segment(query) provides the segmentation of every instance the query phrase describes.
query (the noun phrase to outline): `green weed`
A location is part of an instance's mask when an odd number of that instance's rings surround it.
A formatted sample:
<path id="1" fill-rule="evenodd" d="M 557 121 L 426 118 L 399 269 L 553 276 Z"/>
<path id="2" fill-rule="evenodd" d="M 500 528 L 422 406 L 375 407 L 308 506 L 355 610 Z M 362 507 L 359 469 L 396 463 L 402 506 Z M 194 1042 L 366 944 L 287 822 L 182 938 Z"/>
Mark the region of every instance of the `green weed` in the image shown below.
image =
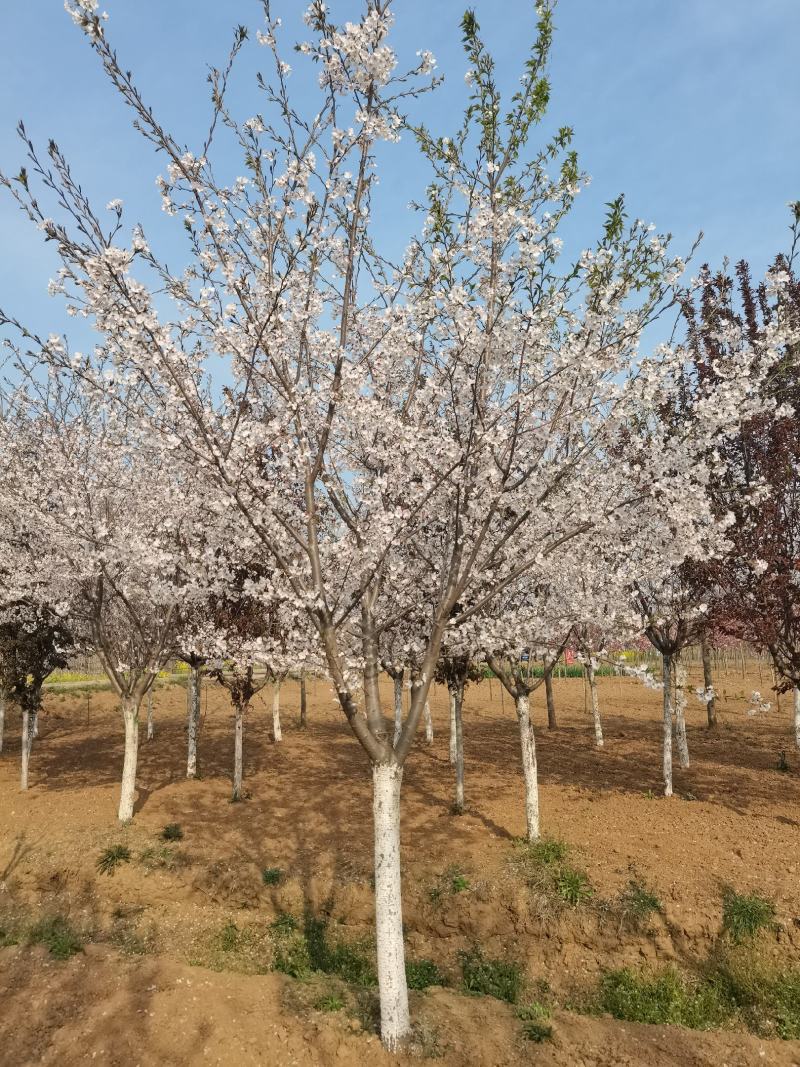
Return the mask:
<path id="1" fill-rule="evenodd" d="M 83 942 L 65 917 L 56 916 L 42 920 L 30 929 L 28 939 L 31 944 L 41 944 L 45 946 L 53 957 L 60 960 L 65 960 L 78 953 L 83 951 Z"/>
<path id="2" fill-rule="evenodd" d="M 723 891 L 723 915 L 722 928 L 737 944 L 752 938 L 760 930 L 773 926 L 775 918 L 775 905 L 757 894 L 739 894 L 727 886 Z"/>
<path id="3" fill-rule="evenodd" d="M 110 875 L 115 871 L 118 865 L 124 862 L 129 862 L 131 858 L 131 853 L 129 848 L 122 844 L 117 844 L 107 848 L 103 851 L 98 859 L 96 866 L 99 873 Z"/>
<path id="4" fill-rule="evenodd" d="M 172 823 L 165 826 L 161 834 L 162 839 L 166 841 L 175 841 L 182 840 L 184 836 L 183 830 L 179 824 L 175 823 Z"/>
<path id="5" fill-rule="evenodd" d="M 265 886 L 273 886 L 277 885 L 281 882 L 284 873 L 282 869 L 277 867 L 270 867 L 262 870 L 262 881 Z"/>
<path id="6" fill-rule="evenodd" d="M 513 1004 L 517 1003 L 523 984 L 523 977 L 520 967 L 514 962 L 502 960 L 486 959 L 479 948 L 475 947 L 469 952 L 461 952 L 460 957 L 464 989 L 470 993 L 485 995 Z"/>
<path id="7" fill-rule="evenodd" d="M 424 990 L 431 986 L 441 986 L 446 984 L 446 980 L 435 963 L 428 959 L 406 960 L 406 975 L 408 988 L 416 990 Z"/>

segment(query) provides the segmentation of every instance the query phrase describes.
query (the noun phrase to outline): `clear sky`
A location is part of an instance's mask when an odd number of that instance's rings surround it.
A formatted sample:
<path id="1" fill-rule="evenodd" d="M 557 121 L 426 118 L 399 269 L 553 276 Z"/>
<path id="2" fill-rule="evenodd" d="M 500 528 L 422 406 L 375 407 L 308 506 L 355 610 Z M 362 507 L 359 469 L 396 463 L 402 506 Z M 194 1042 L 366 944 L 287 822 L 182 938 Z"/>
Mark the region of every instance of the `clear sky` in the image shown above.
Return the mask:
<path id="1" fill-rule="evenodd" d="M 564 123 L 574 127 L 581 164 L 592 176 L 570 228 L 578 243 L 590 245 L 598 233 L 606 202 L 624 190 L 630 213 L 675 234 L 677 252 L 685 251 L 701 228 L 706 235 L 698 258 L 718 265 L 724 256 L 750 259 L 758 274 L 787 242 L 788 201 L 800 198 L 800 0 L 560 0 L 551 70 L 553 104 L 541 130 L 541 138 Z M 172 267 L 181 256 L 180 226 L 172 222 L 162 242 L 156 236 L 165 224 L 153 178 L 165 167 L 130 125 L 129 114 L 106 80 L 94 55 L 58 0 L 6 1 L 0 5 L 0 168 L 15 174 L 23 157 L 14 126 L 21 117 L 35 141 L 57 140 L 99 208 L 116 196 L 125 200 L 127 223 L 142 219 L 154 248 L 168 251 Z M 145 97 L 180 142 L 196 149 L 209 114 L 206 67 L 223 63 L 234 24 L 243 23 L 254 31 L 235 89 L 236 112 L 245 119 L 262 107 L 252 74 L 267 57 L 255 42 L 255 31 L 262 24 L 258 0 L 107 0 L 107 29 L 125 67 L 133 71 Z M 465 5 L 455 0 L 395 0 L 395 47 L 410 64 L 418 49 L 432 49 L 447 83 L 416 111 L 437 134 L 453 131 L 466 98 L 459 21 Z M 0 195 L 0 303 L 41 332 L 60 331 L 67 321 L 58 302 L 46 296 L 46 283 L 56 270 L 55 257 L 6 196 Z M 498 61 L 501 83 L 513 92 L 534 28 L 531 0 L 473 0 L 482 31 Z M 383 204 L 377 225 L 393 254 L 416 223 L 403 209 L 408 199 L 423 192 L 427 173 L 401 148 L 381 174 Z M 287 44 L 305 38 L 302 0 L 273 0 L 273 11 L 283 17 Z M 297 94 L 312 105 L 302 57 L 289 55 Z M 354 0 L 330 0 L 336 20 L 355 17 L 361 6 Z"/>

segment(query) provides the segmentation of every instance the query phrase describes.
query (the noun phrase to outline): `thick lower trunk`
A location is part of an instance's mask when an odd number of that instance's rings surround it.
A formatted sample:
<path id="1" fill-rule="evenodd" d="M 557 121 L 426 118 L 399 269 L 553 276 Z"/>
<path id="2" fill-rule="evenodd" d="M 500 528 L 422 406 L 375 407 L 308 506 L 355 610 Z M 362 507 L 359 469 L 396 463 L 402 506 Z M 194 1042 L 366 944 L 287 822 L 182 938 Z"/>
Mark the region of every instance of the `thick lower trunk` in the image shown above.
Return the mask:
<path id="1" fill-rule="evenodd" d="M 409 1034 L 410 1022 L 405 966 L 402 912 L 400 855 L 400 797 L 403 769 L 395 764 L 373 764 L 373 806 L 377 961 L 382 1041 L 387 1050 L 394 1051 Z"/>
<path id="2" fill-rule="evenodd" d="M 307 728 L 307 703 L 306 680 L 305 674 L 301 672 L 300 683 L 300 728 Z"/>
<path id="3" fill-rule="evenodd" d="M 670 655 L 662 655 L 663 697 L 663 765 L 664 795 L 668 797 L 673 795 L 672 770 L 672 664 Z"/>
<path id="4" fill-rule="evenodd" d="M 4 693 L 0 692 L 0 754 L 3 750 L 4 734 L 6 703 L 6 697 Z"/>
<path id="5" fill-rule="evenodd" d="M 39 715 L 38 710 L 32 713 L 31 720 L 31 740 L 38 739 L 39 735 Z"/>
<path id="6" fill-rule="evenodd" d="M 233 783 L 232 800 L 236 802 L 242 800 L 243 760 L 243 728 L 244 710 L 241 705 L 235 705 L 234 753 Z"/>
<path id="7" fill-rule="evenodd" d="M 704 688 L 706 692 L 713 691 L 713 678 L 710 649 L 706 641 L 702 639 L 701 644 L 701 651 L 703 672 Z M 716 705 L 715 699 L 712 695 L 711 699 L 706 701 L 707 715 L 707 723 L 709 728 L 714 728 L 717 726 Z"/>
<path id="8" fill-rule="evenodd" d="M 540 835 L 540 823 L 537 760 L 534 732 L 530 717 L 529 700 L 527 695 L 517 697 L 516 706 L 520 735 L 521 751 L 525 791 L 526 824 L 527 838 L 530 842 L 537 840 Z"/>
<path id="9" fill-rule="evenodd" d="M 454 689 L 449 689 L 450 711 L 450 726 L 449 749 L 449 758 L 451 765 L 455 766 L 457 750 L 456 733 L 456 695 Z"/>
<path id="10" fill-rule="evenodd" d="M 794 714 L 794 734 L 796 747 L 800 750 L 800 689 L 795 686 L 793 693 L 794 698 L 793 702 Z"/>
<path id="11" fill-rule="evenodd" d="M 403 676 L 401 672 L 393 678 L 394 698 L 394 739 L 393 743 L 396 745 L 402 731 L 402 722 L 403 708 L 402 704 L 403 682 Z"/>
<path id="12" fill-rule="evenodd" d="M 148 692 L 147 715 L 147 728 L 146 737 L 147 741 L 152 741 L 154 737 L 153 697 L 152 687 Z"/>
<path id="13" fill-rule="evenodd" d="M 277 679 L 274 684 L 273 692 L 272 713 L 272 736 L 274 742 L 282 742 L 282 734 L 280 718 L 280 696 L 281 680 Z"/>
<path id="14" fill-rule="evenodd" d="M 138 755 L 139 733 L 139 707 L 133 698 L 124 698 L 122 704 L 122 710 L 125 734 L 125 745 L 120 800 L 118 817 L 121 822 L 126 823 L 132 819 L 134 812 L 134 804 Z"/>
<path id="15" fill-rule="evenodd" d="M 455 724 L 456 758 L 455 762 L 456 776 L 456 784 L 454 809 L 456 813 L 461 814 L 464 810 L 464 759 L 463 736 L 463 688 L 456 693 L 455 706 Z"/>
<path id="16" fill-rule="evenodd" d="M 200 720 L 201 677 L 199 667 L 191 666 L 187 689 L 187 778 L 193 779 L 199 776 L 198 753 L 198 740 Z"/>
<path id="17" fill-rule="evenodd" d="M 599 699 L 597 681 L 593 665 L 590 660 L 586 667 L 587 677 L 590 691 L 591 705 L 594 727 L 596 743 L 597 747 L 602 747 L 604 743 L 599 704 Z"/>
<path id="18" fill-rule="evenodd" d="M 433 722 L 429 702 L 426 700 L 424 707 L 425 740 L 428 745 L 432 744 L 434 739 Z"/>
<path id="19" fill-rule="evenodd" d="M 29 761 L 33 738 L 31 729 L 30 714 L 28 711 L 22 711 L 22 718 L 21 749 L 21 761 L 20 784 L 22 790 L 28 790 L 28 775 Z"/>
<path id="20" fill-rule="evenodd" d="M 673 665 L 673 671 L 675 686 L 675 698 L 674 702 L 675 716 L 675 730 L 680 766 L 687 769 L 690 765 L 690 761 L 685 718 L 685 697 L 683 692 L 679 692 L 679 688 L 682 688 L 682 681 L 685 677 L 685 673 L 680 666 L 680 661 L 676 655 Z"/>
<path id="21" fill-rule="evenodd" d="M 557 729 L 557 723 L 553 690 L 552 669 L 545 672 L 545 686 L 547 710 L 548 729 Z"/>

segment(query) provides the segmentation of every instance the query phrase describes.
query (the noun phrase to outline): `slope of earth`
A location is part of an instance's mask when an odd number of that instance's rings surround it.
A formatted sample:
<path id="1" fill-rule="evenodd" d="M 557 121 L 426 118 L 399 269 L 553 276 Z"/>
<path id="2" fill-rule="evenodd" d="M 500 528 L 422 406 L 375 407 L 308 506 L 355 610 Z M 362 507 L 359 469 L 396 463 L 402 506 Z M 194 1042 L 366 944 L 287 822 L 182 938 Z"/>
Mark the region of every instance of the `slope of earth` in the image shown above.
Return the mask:
<path id="1" fill-rule="evenodd" d="M 185 691 L 175 684 L 156 691 L 156 740 L 141 743 L 137 814 L 131 827 L 118 828 L 115 817 L 122 748 L 122 721 L 111 693 L 48 694 L 26 795 L 18 790 L 19 723 L 9 714 L 0 769 L 0 927 L 20 931 L 56 915 L 65 917 L 86 942 L 86 953 L 57 963 L 39 947 L 5 948 L 0 966 L 0 1063 L 95 1062 L 170 1063 L 381 1063 L 368 1006 L 320 1012 L 314 999 L 351 995 L 302 974 L 299 982 L 271 972 L 288 950 L 306 952 L 298 931 L 307 921 L 322 922 L 332 943 L 354 944 L 368 961 L 372 922 L 370 781 L 366 759 L 349 734 L 326 683 L 309 681 L 309 729 L 298 729 L 298 685 L 287 682 L 282 689 L 283 742 L 271 742 L 270 693 L 255 700 L 245 730 L 245 803 L 230 805 L 232 722 L 225 692 L 206 684 L 200 751 L 202 780 L 185 780 Z M 545 834 L 568 843 L 570 867 L 585 875 L 586 891 L 574 907 L 553 893 L 514 842 L 525 829 L 517 737 L 512 705 L 493 681 L 469 689 L 465 713 L 467 813 L 451 815 L 452 780 L 447 741 L 447 693 L 433 693 L 434 744 L 419 740 L 405 772 L 403 791 L 404 904 L 409 958 L 432 961 L 456 989 L 463 955 L 479 947 L 486 957 L 513 961 L 528 983 L 523 998 L 552 999 L 553 1040 L 537 1046 L 520 1038 L 520 1022 L 507 1004 L 436 988 L 414 997 L 422 1052 L 441 1052 L 446 1063 L 639 1064 L 800 1063 L 795 1043 L 765 1042 L 747 1034 L 642 1027 L 558 1010 L 609 968 L 671 962 L 690 967 L 718 944 L 724 886 L 775 901 L 777 925 L 761 947 L 784 964 L 800 961 L 800 883 L 797 876 L 800 785 L 800 756 L 791 747 L 789 703 L 754 719 L 746 714 L 750 692 L 770 687 L 757 663 L 720 678 L 719 730 L 707 731 L 703 705 L 687 707 L 692 765 L 675 771 L 676 797 L 660 797 L 660 695 L 624 678 L 600 680 L 606 745 L 596 749 L 580 678 L 555 681 L 559 729 L 546 730 L 541 690 L 534 699 Z M 631 882 L 647 888 L 662 906 L 643 923 L 633 922 L 623 905 Z M 96 869 L 103 849 L 125 846 L 131 855 L 107 876 Z M 167 843 L 160 835 L 167 824 L 180 824 L 183 839 Z M 368 975 L 358 972 L 368 1000 Z"/>

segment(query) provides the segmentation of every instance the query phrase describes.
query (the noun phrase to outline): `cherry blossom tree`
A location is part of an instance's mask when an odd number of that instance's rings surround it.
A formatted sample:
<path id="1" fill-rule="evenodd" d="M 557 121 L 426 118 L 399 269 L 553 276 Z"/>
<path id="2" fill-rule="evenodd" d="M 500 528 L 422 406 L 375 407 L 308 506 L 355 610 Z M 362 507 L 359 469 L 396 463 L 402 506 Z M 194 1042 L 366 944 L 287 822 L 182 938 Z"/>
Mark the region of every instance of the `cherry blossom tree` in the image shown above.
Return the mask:
<path id="1" fill-rule="evenodd" d="M 55 144 L 44 161 L 25 135 L 28 168 L 3 182 L 63 260 L 54 289 L 98 330 L 98 353 L 73 374 L 79 392 L 99 388 L 100 365 L 131 386 L 123 412 L 147 443 L 202 483 L 203 512 L 237 516 L 230 548 L 245 565 L 258 556 L 262 576 L 244 593 L 251 599 L 280 597 L 289 631 L 301 617 L 313 628 L 345 719 L 364 752 L 372 772 L 377 946 L 382 1041 L 392 1049 L 409 1034 L 400 877 L 400 796 L 403 774 L 448 627 L 459 627 L 559 548 L 591 530 L 627 538 L 656 510 L 682 520 L 709 506 L 695 485 L 709 470 L 701 460 L 747 409 L 751 369 L 747 351 L 736 353 L 679 438 L 659 423 L 682 384 L 683 352 L 666 346 L 647 357 L 638 349 L 642 332 L 670 303 L 683 264 L 645 223 L 626 220 L 622 199 L 611 204 L 601 238 L 573 264 L 562 265 L 558 228 L 584 182 L 565 128 L 536 152 L 526 146 L 550 95 L 545 70 L 553 30 L 550 5 L 539 3 L 537 36 L 518 89 L 505 109 L 474 14 L 463 17 L 469 100 L 463 124 L 450 138 L 416 127 L 416 139 L 433 172 L 418 232 L 397 265 L 376 249 L 372 220 L 377 181 L 376 147 L 409 127 L 405 113 L 434 82 L 435 58 L 423 50 L 413 71 L 400 72 L 389 40 L 392 0 L 366 0 L 360 21 L 337 27 L 319 0 L 305 14 L 311 37 L 298 48 L 319 70 L 319 101 L 308 117 L 289 99 L 290 66 L 280 57 L 278 22 L 266 2 L 262 43 L 273 73 L 259 76 L 262 109 L 241 122 L 229 106 L 227 89 L 247 32 L 238 29 L 227 67 L 211 72 L 212 118 L 205 141 L 192 151 L 164 129 L 110 44 L 95 0 L 75 0 L 69 8 L 146 139 L 166 158 L 159 184 L 165 213 L 177 217 L 188 238 L 189 266 L 171 271 L 140 227 L 122 237 L 122 205 L 111 201 L 112 230 L 102 225 Z M 379 698 L 380 638 L 422 602 L 426 621 L 403 728 L 395 740 Z M 224 139 L 240 151 L 243 175 L 226 185 L 211 164 Z M 72 362 L 59 344 L 34 344 L 40 360 L 67 373 Z M 128 673 L 144 679 L 159 657 L 150 655 Z M 434 545 L 429 570 L 406 562 L 421 558 Z M 224 389 L 213 388 L 224 363 Z M 58 219 L 43 214 L 43 196 Z"/>

